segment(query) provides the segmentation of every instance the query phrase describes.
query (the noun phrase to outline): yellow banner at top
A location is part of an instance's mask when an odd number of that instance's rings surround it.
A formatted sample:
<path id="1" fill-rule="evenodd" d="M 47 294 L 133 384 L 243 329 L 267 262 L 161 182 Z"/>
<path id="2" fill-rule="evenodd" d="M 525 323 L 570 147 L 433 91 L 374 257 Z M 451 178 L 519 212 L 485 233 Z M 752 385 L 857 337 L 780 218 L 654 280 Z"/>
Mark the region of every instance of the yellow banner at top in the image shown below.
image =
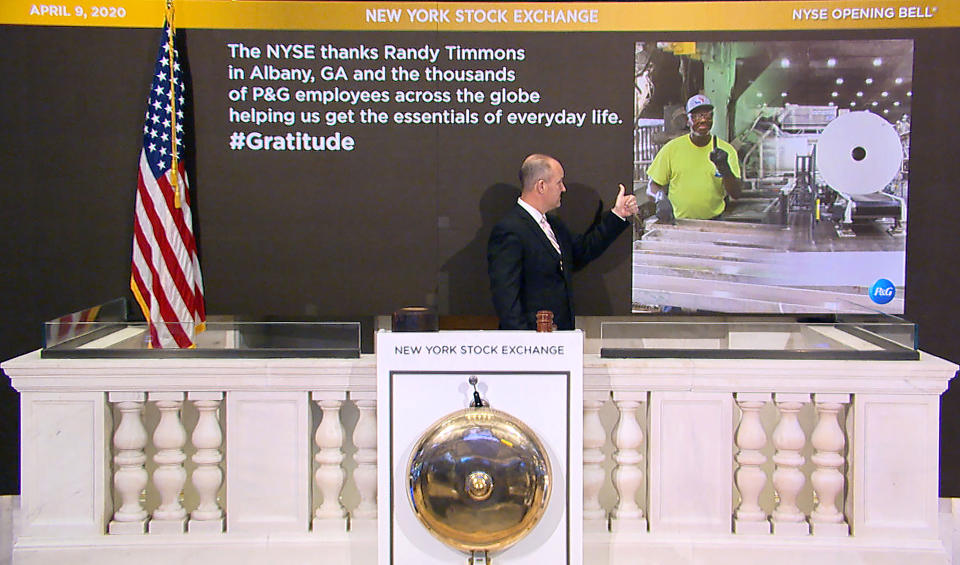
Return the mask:
<path id="1" fill-rule="evenodd" d="M 376 2 L 176 0 L 178 28 L 239 29 L 401 31 L 514 31 L 537 32 L 574 31 L 723 31 L 879 29 L 960 27 L 960 2 L 953 0 L 926 2 L 921 0 L 797 1 L 661 2 L 610 3 L 602 2 L 469 2 Z M 0 24 L 53 26 L 160 27 L 163 23 L 165 0 L 84 0 L 44 3 L 19 0 L 4 0 L 0 6 Z"/>

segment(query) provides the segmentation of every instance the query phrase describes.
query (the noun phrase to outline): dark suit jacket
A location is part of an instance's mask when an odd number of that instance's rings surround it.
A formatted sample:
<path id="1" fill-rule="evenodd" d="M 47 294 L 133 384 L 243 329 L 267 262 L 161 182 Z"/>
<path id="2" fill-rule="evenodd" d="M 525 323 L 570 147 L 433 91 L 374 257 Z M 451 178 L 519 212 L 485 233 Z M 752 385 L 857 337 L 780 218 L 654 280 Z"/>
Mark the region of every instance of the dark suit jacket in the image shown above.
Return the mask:
<path id="1" fill-rule="evenodd" d="M 562 260 L 543 231 L 526 210 L 517 203 L 493 229 L 488 244 L 488 269 L 494 306 L 499 317 L 501 329 L 536 329 L 536 311 L 549 310 L 554 313 L 554 322 L 559 330 L 574 329 L 574 313 L 571 281 L 572 273 L 580 269 L 603 252 L 629 224 L 608 210 L 584 235 L 572 234 L 562 221 L 552 215 L 547 217 L 561 248 Z"/>

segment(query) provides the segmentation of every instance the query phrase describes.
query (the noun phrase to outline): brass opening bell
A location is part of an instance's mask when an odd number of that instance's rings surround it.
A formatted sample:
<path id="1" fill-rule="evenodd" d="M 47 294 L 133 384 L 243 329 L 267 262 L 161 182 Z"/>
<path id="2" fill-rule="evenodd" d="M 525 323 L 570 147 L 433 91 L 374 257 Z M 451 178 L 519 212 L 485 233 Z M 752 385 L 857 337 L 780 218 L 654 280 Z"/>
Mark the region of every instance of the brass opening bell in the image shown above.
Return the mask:
<path id="1" fill-rule="evenodd" d="M 427 428 L 413 447 L 408 464 L 408 498 L 415 516 L 428 531 L 441 542 L 466 554 L 468 565 L 490 565 L 490 554 L 505 550 L 531 532 L 543 516 L 550 498 L 552 479 L 551 465 L 545 447 L 535 433 L 523 422 L 511 414 L 491 408 L 488 401 L 481 396 L 476 374 L 467 379 L 473 390 L 467 407 L 451 412 Z"/>

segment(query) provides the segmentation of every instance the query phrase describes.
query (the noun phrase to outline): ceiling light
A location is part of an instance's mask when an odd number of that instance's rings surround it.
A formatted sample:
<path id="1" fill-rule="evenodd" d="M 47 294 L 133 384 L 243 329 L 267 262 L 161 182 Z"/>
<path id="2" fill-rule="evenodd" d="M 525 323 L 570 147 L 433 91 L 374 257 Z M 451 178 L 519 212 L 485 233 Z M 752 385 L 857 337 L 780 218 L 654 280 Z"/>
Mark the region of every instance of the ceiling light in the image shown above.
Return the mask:
<path id="1" fill-rule="evenodd" d="M 835 58 L 829 58 L 826 63 L 828 67 L 835 67 L 837 62 Z"/>
<path id="2" fill-rule="evenodd" d="M 884 92 L 881 92 L 881 96 L 884 97 L 886 97 L 890 94 L 886 91 L 882 91 Z"/>
<path id="3" fill-rule="evenodd" d="M 856 104 L 856 102 L 854 101 L 852 101 L 848 104 L 852 107 L 854 107 Z"/>
<path id="4" fill-rule="evenodd" d="M 903 83 L 903 78 L 901 77 L 897 77 L 895 80 L 895 84 L 897 84 L 898 85 Z"/>
<path id="5" fill-rule="evenodd" d="M 781 68 L 786 68 L 790 67 L 790 60 L 785 57 L 780 60 L 780 64 Z"/>
<path id="6" fill-rule="evenodd" d="M 859 97 L 863 97 L 863 93 L 864 94 L 862 91 L 858 91 L 857 93 L 856 91 L 856 96 Z"/>
<path id="7" fill-rule="evenodd" d="M 912 97 L 912 91 L 909 91 L 905 94 L 909 97 Z"/>
<path id="8" fill-rule="evenodd" d="M 873 66 L 878 67 L 882 65 L 882 58 L 878 57 L 873 60 Z"/>
<path id="9" fill-rule="evenodd" d="M 828 102 L 828 106 L 835 106 L 834 100 L 833 102 L 832 100 Z"/>
<path id="10" fill-rule="evenodd" d="M 865 84 L 869 85 L 873 84 L 874 80 L 873 79 L 868 77 L 868 78 L 865 79 Z"/>
<path id="11" fill-rule="evenodd" d="M 884 109 L 883 112 L 885 114 L 889 114 L 889 109 Z"/>
<path id="12" fill-rule="evenodd" d="M 781 94 L 780 94 L 782 98 L 783 98 L 787 97 L 788 93 L 786 92 L 781 92 Z"/>
<path id="13" fill-rule="evenodd" d="M 835 97 L 834 98 L 838 97 L 838 93 L 837 91 L 833 91 L 832 93 L 831 91 L 831 97 Z"/>
<path id="14" fill-rule="evenodd" d="M 837 85 L 841 85 L 844 83 L 844 79 L 842 77 L 838 77 L 835 82 L 836 82 Z"/>
<path id="15" fill-rule="evenodd" d="M 762 97 L 763 95 L 763 93 L 759 91 L 756 94 L 757 97 Z"/>
<path id="16" fill-rule="evenodd" d="M 898 107 L 901 105 L 900 101 L 894 101 L 893 104 L 893 106 Z"/>
<path id="17" fill-rule="evenodd" d="M 875 107 L 878 106 L 878 102 L 877 101 L 873 101 L 871 104 L 871 106 Z"/>

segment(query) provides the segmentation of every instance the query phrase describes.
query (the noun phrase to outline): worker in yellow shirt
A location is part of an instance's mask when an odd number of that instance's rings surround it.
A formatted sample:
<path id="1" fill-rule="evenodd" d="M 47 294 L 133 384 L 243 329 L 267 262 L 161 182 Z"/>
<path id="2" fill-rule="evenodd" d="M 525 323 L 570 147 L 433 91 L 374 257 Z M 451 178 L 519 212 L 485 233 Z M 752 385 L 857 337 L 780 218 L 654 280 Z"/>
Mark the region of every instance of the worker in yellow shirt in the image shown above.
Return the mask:
<path id="1" fill-rule="evenodd" d="M 675 218 L 714 219 L 725 210 L 725 195 L 738 199 L 741 193 L 740 168 L 736 151 L 730 144 L 711 134 L 713 123 L 713 105 L 706 96 L 697 93 L 687 101 L 686 108 L 690 133 L 671 140 L 660 149 L 647 171 L 650 180 L 647 193 L 656 201 L 657 216 L 661 222 L 673 223 Z"/>

